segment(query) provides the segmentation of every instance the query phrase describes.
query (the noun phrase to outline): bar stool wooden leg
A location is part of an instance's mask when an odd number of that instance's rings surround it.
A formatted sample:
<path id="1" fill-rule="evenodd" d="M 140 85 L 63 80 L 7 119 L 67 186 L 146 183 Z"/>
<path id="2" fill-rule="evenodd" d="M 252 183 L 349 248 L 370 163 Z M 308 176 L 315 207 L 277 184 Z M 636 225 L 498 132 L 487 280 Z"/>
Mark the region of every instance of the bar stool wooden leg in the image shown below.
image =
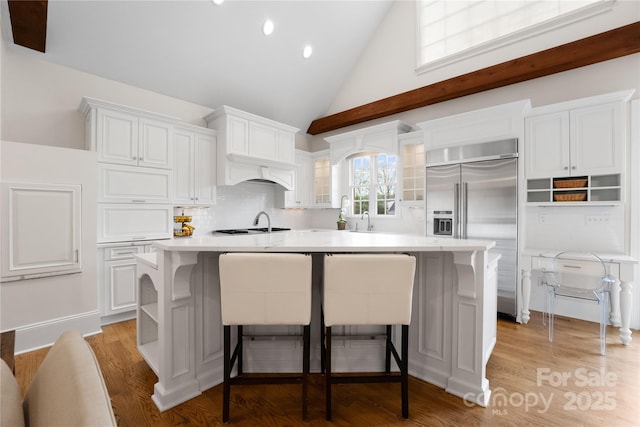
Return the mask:
<path id="1" fill-rule="evenodd" d="M 401 351 L 402 355 L 401 360 L 401 365 L 400 367 L 402 379 L 401 380 L 401 385 L 402 415 L 404 419 L 408 419 L 409 415 L 408 388 L 408 337 L 409 325 L 402 325 L 402 347 Z"/>
<path id="2" fill-rule="evenodd" d="M 302 389 L 302 416 L 303 420 L 307 420 L 308 410 L 308 381 L 310 369 L 310 325 L 305 325 L 303 328 L 303 366 Z"/>
<path id="3" fill-rule="evenodd" d="M 386 325 L 386 331 L 385 354 L 385 371 L 388 375 L 391 371 L 391 357 L 392 335 L 392 325 Z"/>
<path id="4" fill-rule="evenodd" d="M 236 345 L 237 351 L 237 375 L 239 376 L 243 374 L 243 325 L 237 325 L 237 347 Z"/>
<path id="5" fill-rule="evenodd" d="M 324 374 L 325 372 L 325 353 L 326 349 L 325 342 L 325 332 L 324 315 L 322 311 L 322 304 L 321 306 L 321 317 L 320 326 L 321 332 L 320 339 L 321 347 L 320 345 L 321 367 L 321 373 Z"/>
<path id="6" fill-rule="evenodd" d="M 224 329 L 224 339 L 223 337 L 224 345 L 223 353 L 224 365 L 223 394 L 223 422 L 226 423 L 229 421 L 230 393 L 230 379 L 231 363 L 230 340 L 230 333 L 231 327 L 225 325 L 223 329 Z"/>
<path id="7" fill-rule="evenodd" d="M 331 368 L 332 362 L 331 349 L 332 343 L 331 345 L 332 327 L 326 327 L 325 332 L 326 349 L 325 362 L 325 392 L 326 406 L 325 410 L 326 412 L 326 421 L 332 421 L 331 389 L 332 385 L 331 376 Z"/>

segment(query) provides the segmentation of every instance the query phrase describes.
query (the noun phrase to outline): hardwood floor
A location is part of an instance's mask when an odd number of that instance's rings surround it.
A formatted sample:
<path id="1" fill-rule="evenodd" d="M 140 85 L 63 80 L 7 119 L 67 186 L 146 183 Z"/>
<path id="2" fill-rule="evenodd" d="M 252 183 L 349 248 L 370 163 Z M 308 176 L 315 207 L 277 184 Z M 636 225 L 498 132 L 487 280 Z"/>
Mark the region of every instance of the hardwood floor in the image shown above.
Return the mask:
<path id="1" fill-rule="evenodd" d="M 526 326 L 499 319 L 497 344 L 487 366 L 487 375 L 493 392 L 489 407 L 467 406 L 462 399 L 449 394 L 437 387 L 414 378 L 410 382 L 410 420 L 403 420 L 400 415 L 399 384 L 339 385 L 334 388 L 333 423 L 324 422 L 324 400 L 322 375 L 314 374 L 309 392 L 309 419 L 305 423 L 301 419 L 299 399 L 300 389 L 298 385 L 239 386 L 232 388 L 231 425 L 246 426 L 459 426 L 636 426 L 640 425 L 640 337 L 637 330 L 631 344 L 625 348 L 619 341 L 617 328 L 608 327 L 607 356 L 599 356 L 598 324 L 557 317 L 554 343 L 549 343 L 539 313 L 533 313 L 531 321 Z M 150 398 L 156 378 L 137 351 L 135 341 L 135 320 L 103 327 L 104 333 L 87 339 L 92 346 L 100 363 L 112 400 L 115 414 L 120 426 L 221 426 L 222 385 L 211 388 L 198 397 L 165 412 L 159 412 Z M 48 349 L 44 349 L 20 355 L 15 358 L 17 379 L 24 393 Z"/>

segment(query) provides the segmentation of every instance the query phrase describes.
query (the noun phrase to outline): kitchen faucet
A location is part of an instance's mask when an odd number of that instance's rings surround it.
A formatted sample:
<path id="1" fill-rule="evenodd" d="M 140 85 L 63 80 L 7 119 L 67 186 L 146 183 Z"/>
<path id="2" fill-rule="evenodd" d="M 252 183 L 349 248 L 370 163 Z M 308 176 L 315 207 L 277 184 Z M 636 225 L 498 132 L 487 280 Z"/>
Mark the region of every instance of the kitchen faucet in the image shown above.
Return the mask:
<path id="1" fill-rule="evenodd" d="M 272 231 L 270 218 L 268 214 L 264 211 L 260 211 L 256 216 L 253 223 L 254 226 L 257 226 L 259 222 L 260 216 L 262 215 L 266 216 L 268 222 L 268 226 L 267 231 L 269 234 Z"/>
<path id="2" fill-rule="evenodd" d="M 368 211 L 364 211 L 362 214 L 361 219 L 364 219 L 365 213 L 367 216 L 367 231 L 371 231 L 373 228 L 373 226 L 370 221 L 370 216 Z"/>

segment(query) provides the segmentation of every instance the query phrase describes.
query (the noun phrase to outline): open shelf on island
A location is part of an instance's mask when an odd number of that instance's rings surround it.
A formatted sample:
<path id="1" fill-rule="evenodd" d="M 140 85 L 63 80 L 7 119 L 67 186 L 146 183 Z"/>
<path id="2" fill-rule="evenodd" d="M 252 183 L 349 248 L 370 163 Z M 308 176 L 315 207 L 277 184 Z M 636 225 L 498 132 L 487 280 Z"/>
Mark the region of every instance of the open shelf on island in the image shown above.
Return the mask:
<path id="1" fill-rule="evenodd" d="M 158 375 L 159 346 L 158 331 L 158 294 L 152 281 L 148 275 L 142 275 L 139 280 L 139 299 L 137 333 L 138 331 L 137 342 L 138 350 L 151 368 Z"/>

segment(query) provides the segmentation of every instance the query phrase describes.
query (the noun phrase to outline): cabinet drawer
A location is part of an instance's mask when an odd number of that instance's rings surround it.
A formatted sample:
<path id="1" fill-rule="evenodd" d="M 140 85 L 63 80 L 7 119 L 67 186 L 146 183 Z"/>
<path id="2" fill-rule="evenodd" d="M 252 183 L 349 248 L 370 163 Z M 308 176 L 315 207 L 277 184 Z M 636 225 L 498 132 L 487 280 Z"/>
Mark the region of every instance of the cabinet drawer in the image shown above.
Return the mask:
<path id="1" fill-rule="evenodd" d="M 144 246 L 138 245 L 128 245 L 126 246 L 109 247 L 104 249 L 104 253 L 105 261 L 117 260 L 128 259 L 133 259 L 135 254 L 137 254 L 145 252 Z"/>
<path id="2" fill-rule="evenodd" d="M 171 202 L 172 175 L 170 170 L 135 167 L 136 166 L 124 166 L 105 164 L 99 164 L 99 192 L 98 196 L 100 202 L 125 202 L 144 203 L 146 202 L 157 203 Z"/>
<path id="3" fill-rule="evenodd" d="M 167 205 L 142 205 L 120 204 L 99 204 L 98 209 L 98 243 L 118 242 L 136 240 L 154 240 L 171 238 L 173 232 L 172 225 L 172 207 Z"/>

